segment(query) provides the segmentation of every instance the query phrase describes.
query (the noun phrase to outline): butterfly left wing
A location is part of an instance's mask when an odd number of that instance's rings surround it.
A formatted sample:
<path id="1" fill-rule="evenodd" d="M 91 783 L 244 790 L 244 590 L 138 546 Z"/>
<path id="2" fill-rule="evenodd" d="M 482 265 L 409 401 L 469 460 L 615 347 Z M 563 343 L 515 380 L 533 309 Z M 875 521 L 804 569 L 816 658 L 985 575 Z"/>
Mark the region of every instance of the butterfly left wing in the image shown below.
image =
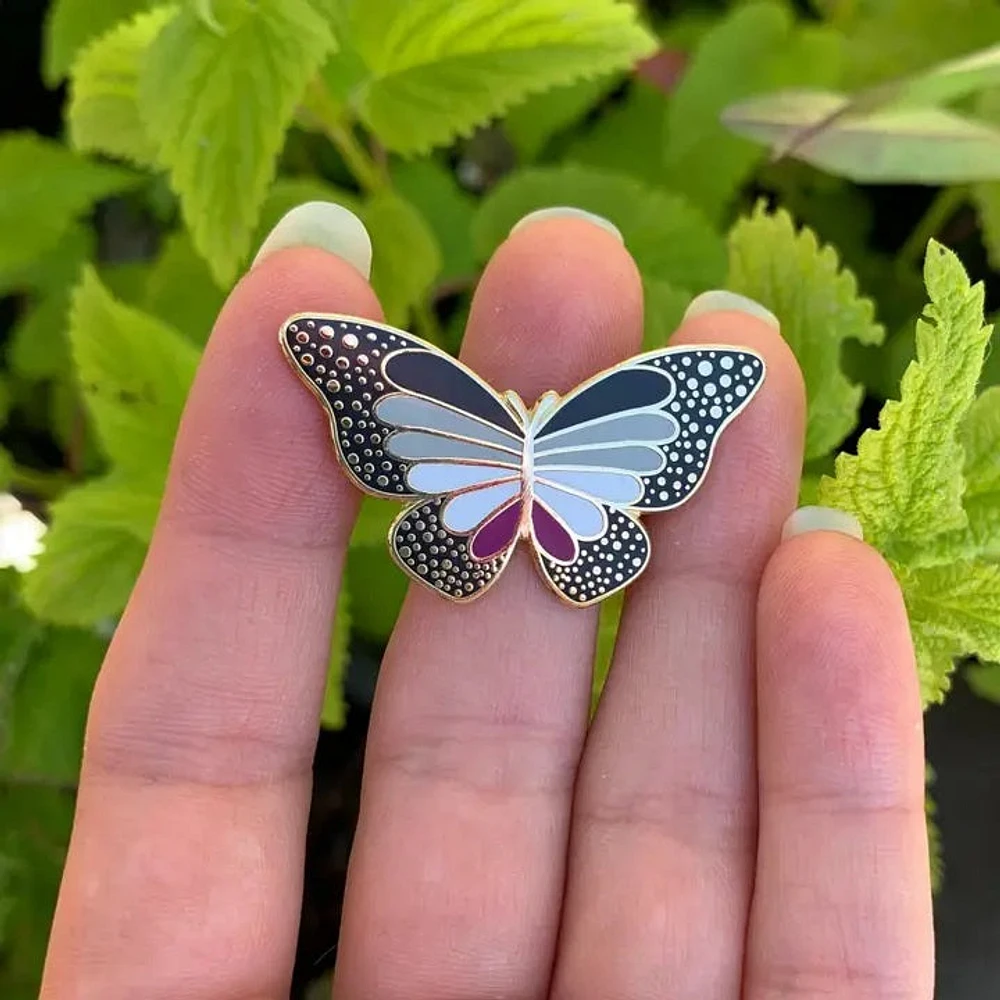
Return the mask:
<path id="1" fill-rule="evenodd" d="M 564 598 L 580 606 L 600 601 L 630 583 L 645 569 L 649 558 L 649 538 L 636 516 L 646 512 L 669 510 L 687 501 L 704 481 L 719 434 L 756 393 L 765 375 L 763 358 L 748 349 L 696 346 L 665 349 L 643 355 L 594 377 L 561 401 L 543 401 L 532 434 L 534 477 L 532 535 L 537 559 L 545 580 Z"/>
<path id="2" fill-rule="evenodd" d="M 303 314 L 291 317 L 281 328 L 280 341 L 288 360 L 325 406 L 342 466 L 358 487 L 373 495 L 414 502 L 396 518 L 389 535 L 390 550 L 397 563 L 413 579 L 455 600 L 470 600 L 483 593 L 503 569 L 517 540 L 516 530 L 505 535 L 510 515 L 499 516 L 519 495 L 524 426 L 489 385 L 442 350 L 396 328 L 349 316 Z"/>

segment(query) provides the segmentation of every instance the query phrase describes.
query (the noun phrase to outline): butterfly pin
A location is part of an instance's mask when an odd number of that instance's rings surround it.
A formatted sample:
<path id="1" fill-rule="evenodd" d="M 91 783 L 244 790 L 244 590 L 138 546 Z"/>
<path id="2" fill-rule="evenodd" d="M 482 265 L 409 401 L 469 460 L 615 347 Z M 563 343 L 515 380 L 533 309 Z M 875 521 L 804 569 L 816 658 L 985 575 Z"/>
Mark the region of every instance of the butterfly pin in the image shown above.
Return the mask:
<path id="1" fill-rule="evenodd" d="M 702 346 L 666 348 L 640 355 L 595 375 L 564 397 L 548 391 L 531 408 L 513 391 L 499 393 L 450 355 L 402 330 L 349 316 L 302 314 L 291 317 L 280 329 L 280 342 L 288 360 L 326 408 L 339 458 L 349 477 L 366 493 L 407 503 L 389 529 L 390 552 L 400 567 L 414 579 L 454 602 L 468 602 L 482 595 L 502 573 L 519 538 L 530 544 L 543 579 L 564 602 L 581 607 L 599 602 L 634 581 L 648 565 L 651 544 L 639 516 L 681 506 L 703 483 L 719 434 L 759 389 L 766 373 L 762 357 L 745 348 Z"/>

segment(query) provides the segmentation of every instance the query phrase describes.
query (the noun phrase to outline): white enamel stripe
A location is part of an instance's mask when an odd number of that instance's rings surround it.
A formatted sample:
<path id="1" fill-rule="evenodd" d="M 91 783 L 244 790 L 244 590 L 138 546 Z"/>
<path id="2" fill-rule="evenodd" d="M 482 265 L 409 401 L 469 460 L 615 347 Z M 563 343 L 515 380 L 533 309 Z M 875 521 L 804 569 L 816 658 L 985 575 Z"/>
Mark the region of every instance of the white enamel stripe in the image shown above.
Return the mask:
<path id="1" fill-rule="evenodd" d="M 407 486 L 415 491 L 429 495 L 440 495 L 477 486 L 482 486 L 513 478 L 510 468 L 486 464 L 464 464 L 428 461 L 414 464 L 406 473 Z"/>
<path id="2" fill-rule="evenodd" d="M 593 470 L 536 470 L 536 482 L 558 487 L 562 486 L 586 495 L 590 498 L 612 504 L 627 505 L 635 503 L 642 497 L 644 489 L 642 482 L 630 473 L 595 469 Z"/>
<path id="3" fill-rule="evenodd" d="M 500 508 L 515 498 L 521 490 L 520 480 L 511 480 L 464 492 L 451 499 L 443 508 L 442 519 L 447 530 L 460 533 L 469 532 Z"/>
<path id="4" fill-rule="evenodd" d="M 493 425 L 429 399 L 405 393 L 392 393 L 379 400 L 375 405 L 373 412 L 377 419 L 393 427 L 436 432 L 466 438 L 476 442 L 499 445 L 508 448 L 520 449 L 522 442 L 518 437 Z"/>
<path id="5" fill-rule="evenodd" d="M 425 431 L 404 430 L 395 432 L 388 437 L 384 446 L 387 453 L 401 460 L 442 460 L 457 459 L 489 462 L 519 468 L 521 461 L 519 452 Z"/>
<path id="6" fill-rule="evenodd" d="M 600 446 L 589 448 L 570 448 L 549 450 L 535 456 L 535 469 L 597 467 L 613 471 L 617 470 L 649 475 L 659 472 L 666 465 L 666 456 L 657 446 L 625 445 L 620 447 Z"/>
<path id="7" fill-rule="evenodd" d="M 561 519 L 573 534 L 582 539 L 596 538 L 605 530 L 607 522 L 604 510 L 598 503 L 578 495 L 536 480 L 533 487 L 535 495 Z"/>
<path id="8" fill-rule="evenodd" d="M 600 445 L 612 445 L 642 443 L 664 444 L 673 440 L 679 432 L 678 423 L 672 416 L 661 411 L 640 411 L 619 414 L 561 430 L 536 440 L 536 456 L 540 457 L 559 450 Z"/>

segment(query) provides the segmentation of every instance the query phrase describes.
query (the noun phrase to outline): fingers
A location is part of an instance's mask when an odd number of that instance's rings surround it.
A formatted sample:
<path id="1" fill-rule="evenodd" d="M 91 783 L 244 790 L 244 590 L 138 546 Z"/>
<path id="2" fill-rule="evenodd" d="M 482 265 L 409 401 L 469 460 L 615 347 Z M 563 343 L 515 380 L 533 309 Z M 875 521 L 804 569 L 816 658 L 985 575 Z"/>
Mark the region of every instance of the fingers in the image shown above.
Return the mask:
<path id="1" fill-rule="evenodd" d="M 759 577 L 795 500 L 802 455 L 804 402 L 801 378 L 793 356 L 775 328 L 758 317 L 735 312 L 715 312 L 684 322 L 674 343 L 709 343 L 752 347 L 766 359 L 767 376 L 757 395 L 721 436 L 712 465 L 698 495 L 678 510 L 645 518 L 653 552 L 650 567 L 628 592 L 611 673 L 589 736 L 578 782 L 564 922 L 554 990 L 555 997 L 616 996 L 711 1000 L 740 994 L 744 938 L 753 877 L 756 815 L 754 745 L 754 618 Z"/>
<path id="2" fill-rule="evenodd" d="M 334 992 L 337 998 L 541 997 L 547 993 L 560 906 L 572 787 L 587 716 L 596 613 L 565 607 L 543 587 L 526 551 L 518 551 L 496 585 L 475 604 L 454 606 L 419 587 L 411 588 L 382 668 L 369 740 L 361 815 L 350 870 Z M 635 352 L 641 340 L 641 288 L 633 262 L 614 236 L 581 219 L 549 219 L 518 229 L 496 253 L 476 294 L 462 357 L 497 389 L 516 388 L 530 404 L 543 390 L 565 391 L 588 375 Z"/>
<path id="3" fill-rule="evenodd" d="M 758 692 L 760 799 L 760 834 L 754 902 L 748 945 L 746 998 L 756 1000 L 795 996 L 928 999 L 933 993 L 933 948 L 929 868 L 924 809 L 924 763 L 919 693 L 904 605 L 889 568 L 871 548 L 843 535 L 819 530 L 787 541 L 775 552 L 762 582 L 758 616 Z"/>
<path id="4" fill-rule="evenodd" d="M 341 565 L 358 498 L 335 467 L 326 420 L 281 356 L 276 331 L 289 314 L 306 309 L 380 314 L 369 285 L 345 262 L 320 250 L 286 250 L 260 263 L 233 292 L 217 323 L 185 409 L 160 520 L 141 578 L 109 651 L 93 700 L 74 832 L 46 968 L 44 996 L 135 997 L 155 985 L 159 996 L 287 996 L 296 933 L 311 764 L 328 654 L 329 630 Z"/>

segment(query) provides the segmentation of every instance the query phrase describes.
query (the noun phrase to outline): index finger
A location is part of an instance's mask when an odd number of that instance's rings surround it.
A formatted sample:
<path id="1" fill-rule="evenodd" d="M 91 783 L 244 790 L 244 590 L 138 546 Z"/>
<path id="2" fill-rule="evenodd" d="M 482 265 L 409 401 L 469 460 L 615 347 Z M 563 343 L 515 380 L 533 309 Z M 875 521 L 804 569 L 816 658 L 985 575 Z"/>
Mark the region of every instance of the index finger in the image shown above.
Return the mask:
<path id="1" fill-rule="evenodd" d="M 42 996 L 188 996 L 196 983 L 198 997 L 275 996 L 287 993 L 295 945 L 313 752 L 328 656 L 329 633 L 343 557 L 358 498 L 335 467 L 325 421 L 280 354 L 276 332 L 289 314 L 304 308 L 379 316 L 379 307 L 365 279 L 345 261 L 317 249 L 284 250 L 258 265 L 232 293 L 216 325 L 185 409 L 157 530 L 143 572 L 110 649 L 92 701 L 75 824 L 49 951 Z"/>

